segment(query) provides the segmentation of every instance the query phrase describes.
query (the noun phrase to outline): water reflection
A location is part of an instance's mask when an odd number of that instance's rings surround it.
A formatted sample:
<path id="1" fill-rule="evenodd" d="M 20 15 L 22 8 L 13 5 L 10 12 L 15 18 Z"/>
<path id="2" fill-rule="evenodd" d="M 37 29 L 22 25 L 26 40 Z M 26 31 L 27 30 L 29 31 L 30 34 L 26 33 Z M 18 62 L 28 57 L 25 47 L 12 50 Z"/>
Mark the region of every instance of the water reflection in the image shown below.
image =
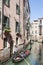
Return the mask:
<path id="1" fill-rule="evenodd" d="M 35 58 L 36 57 L 32 55 L 30 59 L 31 65 L 39 65 L 39 60 Z"/>
<path id="2" fill-rule="evenodd" d="M 33 45 L 32 48 L 30 56 L 27 57 L 26 60 L 30 65 L 39 65 L 39 59 L 38 61 L 39 55 L 38 56 L 39 47 L 38 43 L 37 43 Z M 5 64 L 6 65 L 28 65 L 25 61 L 25 60 L 22 61 L 18 63 L 12 63 L 12 60 Z M 29 45 L 28 48 L 29 50 Z"/>

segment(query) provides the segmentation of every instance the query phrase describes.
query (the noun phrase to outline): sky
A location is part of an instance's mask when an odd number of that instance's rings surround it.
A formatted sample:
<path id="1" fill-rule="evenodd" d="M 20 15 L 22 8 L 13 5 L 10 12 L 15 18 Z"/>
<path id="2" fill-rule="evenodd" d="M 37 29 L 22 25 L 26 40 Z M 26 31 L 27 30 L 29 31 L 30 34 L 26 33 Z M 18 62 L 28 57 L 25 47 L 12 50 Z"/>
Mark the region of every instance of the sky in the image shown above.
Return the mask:
<path id="1" fill-rule="evenodd" d="M 30 11 L 31 11 L 30 15 L 30 19 L 31 21 L 35 20 L 39 18 L 42 18 L 43 16 L 43 0 L 29 0 L 30 2 Z"/>

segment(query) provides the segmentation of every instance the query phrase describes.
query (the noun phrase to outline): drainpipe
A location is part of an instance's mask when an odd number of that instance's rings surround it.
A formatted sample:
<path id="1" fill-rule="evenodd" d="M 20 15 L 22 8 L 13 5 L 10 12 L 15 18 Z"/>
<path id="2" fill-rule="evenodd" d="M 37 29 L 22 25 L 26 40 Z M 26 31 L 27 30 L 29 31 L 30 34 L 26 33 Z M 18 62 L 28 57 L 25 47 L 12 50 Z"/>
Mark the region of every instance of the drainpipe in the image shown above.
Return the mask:
<path id="1" fill-rule="evenodd" d="M 2 0 L 2 40 L 3 38 L 3 25 L 4 15 L 3 17 L 4 13 L 4 1 Z"/>
<path id="2" fill-rule="evenodd" d="M 19 15 L 19 24 L 20 22 L 20 13 Z M 19 1 L 19 8 L 20 6 L 20 0 Z"/>
<path id="3" fill-rule="evenodd" d="M 24 12 L 25 2 L 23 0 L 23 23 L 24 35 L 24 42 L 23 47 L 25 50 L 25 23 L 24 16 Z"/>

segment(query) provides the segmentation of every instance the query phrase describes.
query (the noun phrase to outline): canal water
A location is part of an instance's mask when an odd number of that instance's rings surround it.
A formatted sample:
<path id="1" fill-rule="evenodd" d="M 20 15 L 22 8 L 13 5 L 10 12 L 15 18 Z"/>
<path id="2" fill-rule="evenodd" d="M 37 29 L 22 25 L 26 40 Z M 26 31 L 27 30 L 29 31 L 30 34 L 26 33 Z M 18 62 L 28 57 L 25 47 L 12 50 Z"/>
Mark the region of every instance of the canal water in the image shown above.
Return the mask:
<path id="1" fill-rule="evenodd" d="M 3 65 L 30 65 L 30 59 L 31 55 L 30 54 L 27 58 L 22 61 L 18 63 L 13 63 L 11 59 L 8 61 L 2 64 Z M 27 48 L 28 50 L 30 46 L 28 46 Z"/>
<path id="2" fill-rule="evenodd" d="M 12 60 L 10 60 L 4 63 L 3 65 L 39 65 L 38 61 L 33 54 L 30 54 L 27 58 L 22 61 L 18 63 L 13 63 Z M 28 50 L 30 46 L 28 46 L 27 48 Z"/>
<path id="3" fill-rule="evenodd" d="M 10 60 L 7 62 L 6 62 L 3 64 L 1 65 L 39 65 L 38 61 L 34 58 L 33 59 L 32 55 L 29 56 L 25 59 L 22 61 L 18 63 L 13 63 L 12 60 Z"/>
<path id="4" fill-rule="evenodd" d="M 18 63 L 13 63 L 11 59 L 10 61 L 5 63 L 4 65 L 29 65 L 30 63 L 30 62 L 29 58 L 26 58 L 26 59 Z M 26 61 L 25 62 L 25 60 L 26 60 Z"/>

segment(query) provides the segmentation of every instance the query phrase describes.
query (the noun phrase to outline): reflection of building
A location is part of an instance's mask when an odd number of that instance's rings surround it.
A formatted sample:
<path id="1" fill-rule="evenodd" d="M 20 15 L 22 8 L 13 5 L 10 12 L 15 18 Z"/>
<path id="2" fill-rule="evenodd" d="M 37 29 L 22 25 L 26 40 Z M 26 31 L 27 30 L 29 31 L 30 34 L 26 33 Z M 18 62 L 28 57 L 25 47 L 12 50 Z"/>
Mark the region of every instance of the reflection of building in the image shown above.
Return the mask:
<path id="1" fill-rule="evenodd" d="M 31 23 L 31 35 L 33 40 L 42 40 L 43 38 L 43 18 L 39 18 L 38 20 L 33 20 L 35 21 Z"/>
<path id="2" fill-rule="evenodd" d="M 25 32 L 25 28 L 26 24 L 24 27 L 24 25 L 26 22 L 27 20 L 28 21 L 30 17 L 30 13 L 29 2 L 28 0 L 0 0 L 3 1 L 2 6 L 3 6 L 2 9 L 3 9 L 2 11 L 2 20 L 1 18 L 2 21 L 1 22 L 2 26 L 1 24 L 2 37 L 4 41 L 2 41 L 2 44 L 1 49 L 10 47 L 11 49 L 12 50 L 13 50 L 13 46 L 15 45 L 19 45 L 24 43 L 25 35 L 26 35 Z M 10 28 L 11 32 L 10 33 L 8 32 Z M 7 30 L 7 32 L 4 31 Z M 24 20 L 26 19 L 26 21 Z M 4 34 L 5 32 L 5 36 Z M 0 12 L 1 13 L 1 10 Z M 25 15 L 25 16 L 24 17 L 24 15 Z M 27 16 L 28 16 L 29 17 L 27 17 Z M 0 44 L 1 44 L 1 43 L 0 42 Z M 15 44 L 13 44 L 13 43 L 14 43 Z M 0 15 L 1 15 L 1 14 L 0 14 Z M 26 18 L 25 18 L 25 17 L 26 17 Z"/>

